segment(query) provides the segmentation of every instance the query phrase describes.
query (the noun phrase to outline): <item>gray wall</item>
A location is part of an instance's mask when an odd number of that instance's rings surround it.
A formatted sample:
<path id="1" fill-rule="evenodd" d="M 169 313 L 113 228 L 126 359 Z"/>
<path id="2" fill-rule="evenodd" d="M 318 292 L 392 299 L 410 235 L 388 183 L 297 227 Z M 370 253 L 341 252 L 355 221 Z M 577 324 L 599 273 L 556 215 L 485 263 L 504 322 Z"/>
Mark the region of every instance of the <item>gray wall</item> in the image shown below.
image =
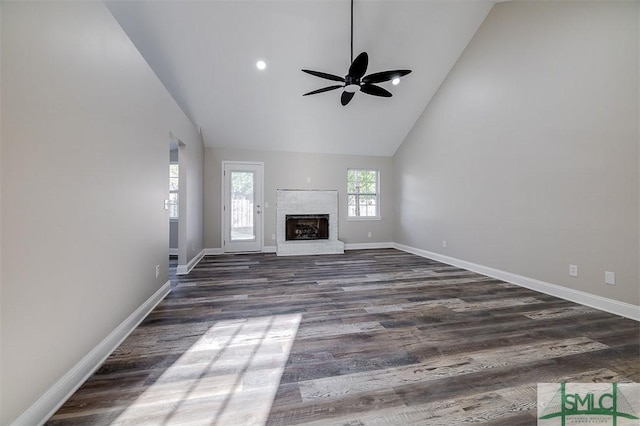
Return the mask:
<path id="1" fill-rule="evenodd" d="M 624 302 L 639 304 L 639 86 L 638 2 L 508 2 L 496 4 L 426 110 L 394 156 L 396 205 L 395 242 Z M 616 272 L 617 286 L 604 285 L 604 270 Z M 569 263 L 579 266 L 579 277 L 568 277 Z"/>
<path id="2" fill-rule="evenodd" d="M 339 239 L 346 243 L 393 242 L 393 228 L 392 161 L 390 157 L 310 154 L 302 153 L 205 148 L 205 247 L 210 248 L 221 248 L 221 161 L 251 161 L 264 163 L 264 201 L 270 206 L 264 209 L 265 233 L 265 246 L 276 246 L 271 234 L 276 234 L 276 189 L 323 189 L 339 191 Z M 380 196 L 381 220 L 372 220 L 356 221 L 346 219 L 346 178 L 347 168 L 370 168 L 380 170 Z M 372 237 L 368 238 L 368 232 L 372 232 Z M 307 184 L 307 176 L 312 180 Z"/>
<path id="3" fill-rule="evenodd" d="M 168 212 L 162 207 L 168 191 L 167 168 L 171 135 L 184 143 L 189 169 L 189 201 L 195 206 L 189 220 L 189 239 L 201 249 L 202 229 L 202 139 L 145 62 L 102 2 L 1 2 L 2 81 L 1 112 L 2 239 L 1 244 L 1 391 L 0 424 L 9 424 L 85 356 L 168 280 Z M 155 278 L 155 265 L 161 265 L 161 275 Z"/>
<path id="4" fill-rule="evenodd" d="M 179 224 L 177 220 L 171 220 L 169 226 L 169 233 L 170 237 L 169 244 L 169 248 L 173 249 L 177 249 L 178 247 L 178 226 Z"/>

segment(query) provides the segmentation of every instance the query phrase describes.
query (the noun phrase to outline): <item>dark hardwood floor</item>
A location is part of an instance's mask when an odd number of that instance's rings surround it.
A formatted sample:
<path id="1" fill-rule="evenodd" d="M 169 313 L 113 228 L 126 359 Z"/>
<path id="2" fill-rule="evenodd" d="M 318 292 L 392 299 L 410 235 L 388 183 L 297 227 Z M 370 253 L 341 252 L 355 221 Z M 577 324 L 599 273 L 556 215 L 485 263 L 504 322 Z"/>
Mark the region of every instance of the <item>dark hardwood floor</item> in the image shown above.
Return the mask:
<path id="1" fill-rule="evenodd" d="M 205 257 L 189 275 L 176 277 L 171 293 L 49 421 L 49 425 L 170 424 L 246 425 L 251 424 L 286 425 L 301 424 L 336 425 L 454 425 L 468 423 L 536 425 L 536 387 L 538 382 L 640 382 L 640 324 L 636 322 L 393 249 L 350 251 L 344 255 L 280 257 L 268 253 Z"/>

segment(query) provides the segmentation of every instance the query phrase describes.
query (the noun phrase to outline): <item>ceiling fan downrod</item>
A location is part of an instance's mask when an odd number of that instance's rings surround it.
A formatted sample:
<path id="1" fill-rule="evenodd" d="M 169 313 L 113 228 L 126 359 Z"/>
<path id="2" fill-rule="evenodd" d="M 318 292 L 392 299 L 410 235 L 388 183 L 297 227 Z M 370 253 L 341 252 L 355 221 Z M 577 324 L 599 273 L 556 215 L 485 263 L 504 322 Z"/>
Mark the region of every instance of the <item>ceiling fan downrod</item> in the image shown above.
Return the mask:
<path id="1" fill-rule="evenodd" d="M 353 63 L 353 1 L 355 0 L 351 0 L 351 27 L 350 25 L 351 31 L 351 48 L 350 63 Z"/>

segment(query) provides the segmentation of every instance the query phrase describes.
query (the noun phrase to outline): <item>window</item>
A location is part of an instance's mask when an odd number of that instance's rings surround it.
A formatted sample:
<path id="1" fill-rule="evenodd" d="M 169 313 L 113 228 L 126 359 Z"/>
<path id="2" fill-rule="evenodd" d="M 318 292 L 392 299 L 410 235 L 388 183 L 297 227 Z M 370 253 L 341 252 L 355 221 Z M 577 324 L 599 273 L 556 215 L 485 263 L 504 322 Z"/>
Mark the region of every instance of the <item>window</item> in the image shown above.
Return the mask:
<path id="1" fill-rule="evenodd" d="M 379 184 L 379 172 L 375 170 L 348 169 L 347 194 L 348 218 L 379 218 L 379 204 L 378 200 Z"/>
<path id="2" fill-rule="evenodd" d="M 176 163 L 171 163 L 169 166 L 169 215 L 170 219 L 178 219 L 178 199 L 179 177 L 179 165 Z"/>

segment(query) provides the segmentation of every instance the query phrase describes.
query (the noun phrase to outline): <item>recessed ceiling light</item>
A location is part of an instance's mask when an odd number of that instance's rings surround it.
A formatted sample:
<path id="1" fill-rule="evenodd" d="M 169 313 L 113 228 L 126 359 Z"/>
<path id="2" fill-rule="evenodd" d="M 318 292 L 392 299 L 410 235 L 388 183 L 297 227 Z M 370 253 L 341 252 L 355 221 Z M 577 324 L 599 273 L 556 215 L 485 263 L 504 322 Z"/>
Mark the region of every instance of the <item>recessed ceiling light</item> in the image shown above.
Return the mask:
<path id="1" fill-rule="evenodd" d="M 398 85 L 400 81 L 400 79 L 401 78 L 397 77 L 393 79 L 392 82 L 393 85 Z"/>
<path id="2" fill-rule="evenodd" d="M 256 64 L 256 67 L 260 70 L 264 70 L 266 68 L 266 64 L 265 61 L 261 60 L 258 60 Z"/>

